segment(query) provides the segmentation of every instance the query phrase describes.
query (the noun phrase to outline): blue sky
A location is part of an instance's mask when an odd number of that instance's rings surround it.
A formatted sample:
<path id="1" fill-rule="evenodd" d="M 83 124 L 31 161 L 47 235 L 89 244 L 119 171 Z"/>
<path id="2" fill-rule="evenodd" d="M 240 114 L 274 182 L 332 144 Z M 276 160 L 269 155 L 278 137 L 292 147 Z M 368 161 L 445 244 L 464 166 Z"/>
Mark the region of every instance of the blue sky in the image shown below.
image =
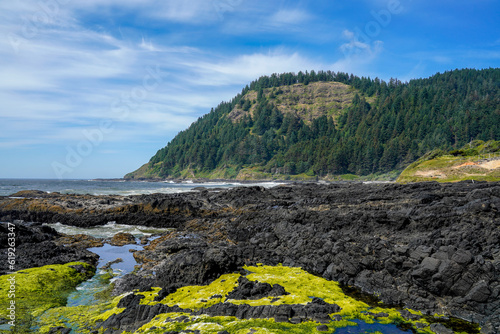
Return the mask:
<path id="1" fill-rule="evenodd" d="M 180 131 L 221 102 L 231 99 L 247 84 L 260 76 L 275 73 L 320 70 L 340 71 L 387 80 L 394 77 L 404 81 L 458 68 L 487 68 L 500 66 L 500 2 L 496 0 L 418 0 L 320 0 L 316 1 L 256 0 L 25 0 L 0 2 L 0 178 L 114 178 L 138 168 Z"/>

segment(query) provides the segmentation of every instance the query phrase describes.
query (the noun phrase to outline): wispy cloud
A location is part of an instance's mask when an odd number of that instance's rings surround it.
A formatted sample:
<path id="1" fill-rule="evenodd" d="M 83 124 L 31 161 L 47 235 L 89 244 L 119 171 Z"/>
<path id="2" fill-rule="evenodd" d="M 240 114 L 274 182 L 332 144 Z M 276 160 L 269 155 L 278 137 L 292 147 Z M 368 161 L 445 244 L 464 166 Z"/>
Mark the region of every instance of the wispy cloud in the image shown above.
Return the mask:
<path id="1" fill-rule="evenodd" d="M 362 60 L 367 61 L 371 61 L 381 53 L 383 49 L 383 42 L 379 40 L 370 41 L 362 42 L 359 36 L 354 32 L 347 29 L 343 31 L 343 37 L 349 41 L 340 46 L 340 50 L 344 53 L 345 57 L 352 61 L 354 57 L 357 61 Z"/>
<path id="2" fill-rule="evenodd" d="M 312 18 L 311 14 L 304 10 L 294 9 L 282 9 L 277 12 L 269 17 L 268 22 L 268 26 L 281 27 L 288 27 L 297 25 L 302 24 Z"/>
<path id="3" fill-rule="evenodd" d="M 232 59 L 222 59 L 217 62 L 211 62 L 206 60 L 190 63 L 185 63 L 186 66 L 193 68 L 197 76 L 195 80 L 200 84 L 209 85 L 227 85 L 237 83 L 242 83 L 251 81 L 263 75 L 268 75 L 273 73 L 294 72 L 303 71 L 318 68 L 319 64 L 303 56 L 296 52 L 287 52 L 281 49 L 277 49 L 268 53 L 258 53 L 238 56 Z"/>
<path id="4" fill-rule="evenodd" d="M 92 11 L 103 9 L 122 8 L 126 8 L 134 11 L 136 15 L 153 19 L 167 20 L 171 22 L 177 22 L 197 25 L 217 22 L 223 14 L 234 11 L 244 0 L 191 0 L 187 1 L 173 0 L 165 0 L 160 2 L 153 0 L 88 0 L 71 4 L 76 8 Z"/>
<path id="5" fill-rule="evenodd" d="M 107 139 L 135 140 L 141 131 L 145 137 L 185 128 L 201 113 L 206 112 L 222 100 L 231 98 L 245 84 L 262 75 L 278 72 L 305 70 L 318 66 L 298 53 L 276 50 L 266 53 L 238 54 L 232 56 L 210 53 L 188 45 L 169 45 L 154 37 L 143 35 L 134 42 L 115 37 L 104 30 L 90 30 L 71 18 L 71 11 L 60 9 L 57 14 L 70 17 L 59 19 L 65 25 L 38 25 L 36 37 L 24 38 L 20 29 L 15 30 L 23 40 L 16 51 L 12 49 L 7 41 L 3 41 L 0 57 L 11 61 L 1 63 L 0 94 L 3 104 L 0 116 L 3 120 L 2 128 L 15 127 L 18 137 L 35 138 L 39 144 L 78 140 L 86 128 L 96 126 L 101 119 L 111 120 L 118 127 L 114 134 Z M 170 1 L 163 5 L 166 10 L 162 13 L 169 19 L 173 14 L 179 20 L 190 21 L 202 11 L 214 13 L 213 5 L 188 6 L 182 2 Z M 160 65 L 163 77 L 159 86 L 134 101 L 133 93 L 140 93 L 148 73 L 146 69 Z M 273 19 L 276 24 L 284 24 L 289 20 L 306 20 L 307 16 L 296 11 L 277 12 Z M 73 5 L 86 8 L 115 5 L 117 1 L 110 0 L 102 2 L 92 1 Z M 112 105 L 116 101 L 125 106 L 128 112 L 126 116 L 115 113 Z M 2 145 L 19 146 L 33 143 L 29 140 L 16 140 Z M 140 2 L 129 0 L 122 5 L 131 7 L 138 6 Z M 43 131 L 36 128 L 43 123 Z"/>

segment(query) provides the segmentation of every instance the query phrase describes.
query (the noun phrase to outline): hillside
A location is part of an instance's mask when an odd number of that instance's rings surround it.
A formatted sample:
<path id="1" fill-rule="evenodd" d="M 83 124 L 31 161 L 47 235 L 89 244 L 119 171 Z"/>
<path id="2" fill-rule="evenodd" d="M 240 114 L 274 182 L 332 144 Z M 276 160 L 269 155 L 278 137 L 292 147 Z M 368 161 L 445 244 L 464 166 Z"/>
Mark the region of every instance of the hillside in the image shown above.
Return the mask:
<path id="1" fill-rule="evenodd" d="M 283 115 L 289 114 L 300 119 L 307 125 L 311 125 L 313 120 L 325 115 L 336 120 L 340 114 L 350 106 L 355 95 L 360 92 L 348 85 L 337 82 L 315 82 L 307 85 L 301 84 L 296 84 L 289 86 L 283 86 L 263 89 L 263 95 L 265 99 L 270 101 L 277 109 Z M 259 104 L 256 103 L 258 96 L 258 92 L 253 89 L 243 96 L 227 116 L 234 123 L 236 123 L 248 115 L 255 119 Z"/>
<path id="2" fill-rule="evenodd" d="M 434 149 L 449 150 L 461 147 L 472 140 L 500 140 L 500 69 L 471 70 L 463 69 L 438 74 L 426 79 L 419 79 L 404 83 L 394 79 L 385 81 L 332 72 L 288 73 L 259 78 L 246 87 L 231 101 L 222 103 L 181 132 L 165 147 L 161 149 L 141 168 L 125 176 L 130 179 L 153 178 L 300 179 L 322 178 L 335 179 L 342 175 L 378 175 L 402 170 L 415 160 Z"/>
<path id="3" fill-rule="evenodd" d="M 402 172 L 397 181 L 402 183 L 428 181 L 449 182 L 454 182 L 467 180 L 486 181 L 496 181 L 500 180 L 500 141 L 491 141 L 487 142 L 479 141 L 475 141 L 465 145 L 462 149 L 449 152 L 445 152 L 438 150 L 431 152 L 410 165 Z"/>

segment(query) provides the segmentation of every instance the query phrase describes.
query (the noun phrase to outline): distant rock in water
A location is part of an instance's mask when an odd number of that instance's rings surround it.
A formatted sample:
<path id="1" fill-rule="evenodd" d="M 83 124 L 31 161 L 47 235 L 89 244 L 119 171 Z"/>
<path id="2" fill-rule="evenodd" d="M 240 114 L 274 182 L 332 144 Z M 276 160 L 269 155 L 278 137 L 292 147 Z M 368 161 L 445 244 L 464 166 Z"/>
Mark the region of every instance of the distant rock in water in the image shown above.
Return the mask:
<path id="1" fill-rule="evenodd" d="M 116 234 L 110 239 L 109 244 L 113 245 L 114 246 L 122 246 L 130 244 L 135 244 L 137 243 L 135 238 L 132 234 L 120 232 Z"/>

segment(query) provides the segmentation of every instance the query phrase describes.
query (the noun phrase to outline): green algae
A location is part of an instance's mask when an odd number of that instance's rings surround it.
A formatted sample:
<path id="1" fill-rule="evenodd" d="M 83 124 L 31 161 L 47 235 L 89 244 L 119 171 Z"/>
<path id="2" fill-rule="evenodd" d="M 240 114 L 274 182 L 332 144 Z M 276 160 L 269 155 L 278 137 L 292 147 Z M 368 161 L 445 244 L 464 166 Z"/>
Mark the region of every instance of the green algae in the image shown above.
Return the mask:
<path id="1" fill-rule="evenodd" d="M 243 267 L 248 273 L 245 277 L 252 281 L 280 285 L 290 294 L 272 298 L 267 297 L 256 300 L 237 300 L 227 299 L 227 295 L 238 285 L 239 274 L 225 274 L 210 284 L 202 286 L 186 286 L 167 296 L 162 301 L 154 301 L 162 288 L 154 287 L 149 291 L 135 292 L 136 295 L 142 295 L 141 304 L 154 305 L 161 303 L 170 306 L 177 305 L 183 309 L 197 310 L 209 307 L 218 303 L 247 304 L 253 306 L 263 305 L 306 304 L 315 297 L 323 299 L 327 303 L 337 304 L 342 308 L 340 312 L 331 315 L 341 316 L 341 320 L 327 323 L 330 333 L 335 332 L 335 329 L 350 326 L 358 326 L 353 320 L 360 320 L 367 323 L 396 324 L 420 334 L 433 334 L 429 327 L 432 322 L 444 322 L 444 319 L 424 317 L 419 311 L 407 310 L 412 313 L 421 316 L 420 320 L 412 321 L 405 320 L 397 308 L 370 305 L 347 295 L 339 284 L 310 274 L 299 268 L 290 267 L 257 265 Z M 276 322 L 272 319 L 240 319 L 233 317 L 211 317 L 207 315 L 195 316 L 188 313 L 165 313 L 158 315 L 133 333 L 163 333 L 167 331 L 180 331 L 184 330 L 210 334 L 226 330 L 230 333 L 245 334 L 251 331 L 255 333 L 319 333 L 316 328 L 320 323 L 312 321 L 296 324 Z M 113 315 L 123 312 L 125 308 L 118 308 L 118 303 L 125 295 L 110 300 L 110 296 L 104 295 L 105 299 L 98 305 L 67 307 L 60 303 L 46 303 L 34 313 L 38 316 L 36 329 L 40 333 L 48 333 L 51 327 L 62 326 L 72 328 L 75 332 L 85 334 L 95 331 L 98 325 Z M 71 269 L 72 263 L 59 268 L 47 268 L 38 272 L 39 278 L 44 273 L 51 274 L 58 271 L 63 278 L 75 283 L 71 278 L 77 276 Z M 26 277 L 35 275 L 27 270 Z M 100 328 L 98 332 L 103 333 L 104 329 Z M 382 313 L 388 315 L 383 318 Z M 4 281 L 0 278 L 0 284 Z"/>
<path id="2" fill-rule="evenodd" d="M 50 309 L 40 316 L 38 320 L 39 326 L 39 333 L 48 333 L 51 327 L 63 326 L 77 329 L 79 333 L 85 334 L 93 331 L 97 324 L 104 321 L 114 314 L 118 314 L 124 311 L 126 308 L 118 308 L 117 306 L 119 302 L 125 295 L 121 295 L 110 301 L 101 303 L 96 305 L 86 306 L 60 307 Z"/>
<path id="3" fill-rule="evenodd" d="M 62 326 L 72 328 L 83 334 L 90 333 L 95 330 L 96 325 L 106 320 L 111 316 L 123 312 L 126 308 L 118 308 L 119 301 L 129 293 L 121 295 L 117 297 L 111 297 L 111 291 L 114 285 L 110 280 L 115 276 L 111 269 L 105 272 L 97 275 L 93 278 L 97 280 L 102 284 L 110 284 L 104 289 L 94 294 L 98 301 L 95 305 L 68 306 L 53 308 L 47 311 L 38 318 L 38 328 L 40 333 L 47 333 L 51 327 L 58 326 Z"/>
<path id="4" fill-rule="evenodd" d="M 140 304 L 147 305 L 153 305 L 158 303 L 154 301 L 155 298 L 161 290 L 161 288 L 157 287 L 152 287 L 150 291 L 139 292 L 135 292 L 135 295 L 141 295 L 145 297 L 141 299 Z"/>
<path id="5" fill-rule="evenodd" d="M 266 266 L 259 264 L 255 266 L 245 266 L 244 268 L 249 274 L 245 276 L 248 280 L 271 284 L 279 284 L 290 294 L 278 297 L 267 297 L 255 300 L 235 300 L 226 298 L 227 294 L 237 286 L 240 274 L 233 274 L 223 275 L 217 280 L 206 286 L 190 286 L 184 287 L 165 297 L 161 302 L 170 306 L 177 305 L 182 308 L 196 310 L 220 303 L 247 304 L 253 306 L 265 305 L 298 304 L 306 304 L 311 301 L 313 297 L 321 298 L 328 303 L 334 303 L 342 307 L 341 311 L 332 315 L 339 315 L 343 318 L 339 321 L 331 321 L 328 325 L 330 330 L 350 326 L 356 326 L 355 320 L 360 320 L 366 323 L 395 324 L 404 329 L 411 329 L 414 333 L 425 334 L 432 334 L 430 324 L 437 321 L 430 321 L 418 311 L 408 310 L 410 313 L 421 316 L 421 319 L 413 321 L 405 319 L 401 314 L 401 309 L 393 307 L 385 307 L 377 300 L 373 299 L 373 303 L 369 304 L 347 295 L 339 283 L 327 280 L 310 274 L 299 268 L 280 266 Z M 257 333 L 314 333 L 319 323 L 312 321 L 298 324 L 284 323 L 277 323 L 272 319 L 239 319 L 232 317 L 191 316 L 187 314 L 168 313 L 159 315 L 150 322 L 139 329 L 136 333 L 161 333 L 165 331 L 198 330 L 202 333 L 216 333 L 223 330 L 233 333 L 247 333 L 252 329 Z M 135 293 L 145 296 L 140 303 L 152 305 L 157 304 L 154 300 L 160 289 L 155 287 L 151 291 Z M 174 320 L 182 316 L 178 322 Z M 388 314 L 384 318 L 381 314 Z"/>
<path id="6" fill-rule="evenodd" d="M 468 322 L 464 320 L 452 317 L 446 318 L 448 317 L 442 317 L 438 315 L 432 316 L 425 316 L 424 318 L 426 322 L 430 324 L 437 323 L 441 323 L 446 327 L 452 330 L 458 334 L 464 333 L 469 334 L 479 334 L 481 329 L 479 325 L 480 324 Z"/>
<path id="7" fill-rule="evenodd" d="M 224 330 L 236 334 L 247 334 L 251 329 L 253 333 L 273 333 L 277 334 L 296 333 L 317 333 L 316 327 L 321 324 L 311 321 L 298 324 L 284 323 L 275 322 L 274 319 L 240 319 L 233 317 L 212 317 L 204 315 L 202 316 L 193 316 L 183 313 L 165 313 L 157 316 L 149 323 L 136 330 L 135 334 L 148 333 L 163 333 L 166 331 L 199 330 L 201 334 L 215 334 Z M 336 322 L 331 322 L 327 324 L 330 330 L 348 326 L 354 326 L 357 324 L 344 320 Z"/>
<path id="8" fill-rule="evenodd" d="M 83 262 L 74 262 L 61 265 L 49 265 L 41 267 L 21 270 L 12 274 L 0 276 L 0 291 L 9 291 L 10 284 L 9 279 L 14 278 L 15 282 L 15 297 L 10 299 L 7 293 L 0 294 L 0 306 L 3 310 L 13 300 L 16 306 L 16 325 L 17 329 L 22 328 L 24 332 L 28 332 L 33 323 L 35 318 L 39 316 L 45 311 L 52 308 L 65 305 L 68 295 L 74 290 L 77 285 L 91 277 L 95 271 L 95 267 Z"/>
<path id="9" fill-rule="evenodd" d="M 180 307 L 186 309 L 197 310 L 209 307 L 218 303 L 225 301 L 227 294 L 233 290 L 238 285 L 237 281 L 240 276 L 239 274 L 226 274 L 221 276 L 209 285 L 203 286 L 189 286 L 180 288 L 175 292 L 165 297 L 160 303 L 170 306 L 178 305 Z M 158 303 L 153 301 L 154 298 L 158 293 L 160 289 L 153 288 L 153 291 L 147 292 L 143 292 L 135 293 L 146 296 L 141 300 L 141 304 L 145 304 L 154 305 Z"/>
<path id="10" fill-rule="evenodd" d="M 95 272 L 95 268 L 84 262 L 74 262 L 62 265 L 52 265 L 36 268 L 32 268 L 19 271 L 11 275 L 0 276 L 0 290 L 6 289 L 7 279 L 14 275 L 16 279 L 16 305 L 21 311 L 17 315 L 18 321 L 12 331 L 0 331 L 7 333 L 28 333 L 32 332 L 41 333 L 48 333 L 51 327 L 63 326 L 74 329 L 78 333 L 90 333 L 95 330 L 96 325 L 113 315 L 126 310 L 116 306 L 124 295 L 110 299 L 109 289 L 104 289 L 105 293 L 100 292 L 101 303 L 89 306 L 66 306 L 67 298 L 77 285 L 91 277 Z M 104 283 L 109 282 L 112 277 L 109 273 L 99 277 Z M 2 294 L 0 298 L 0 304 L 4 305 L 8 302 Z"/>
<path id="11" fill-rule="evenodd" d="M 157 328 L 161 328 L 164 330 L 162 331 L 169 330 L 171 331 L 183 329 L 188 326 L 184 323 L 182 323 L 182 320 L 187 319 L 191 320 L 193 317 L 188 313 L 170 312 L 172 313 L 164 313 L 158 315 L 149 322 L 138 329 L 135 333 L 149 333 L 153 332 Z"/>
<path id="12" fill-rule="evenodd" d="M 253 306 L 262 305 L 299 304 L 306 304 L 311 301 L 314 296 L 321 299 L 328 303 L 339 305 L 342 309 L 338 314 L 343 316 L 357 314 L 370 308 L 366 303 L 357 300 L 344 294 L 338 282 L 330 281 L 310 274 L 300 268 L 293 267 L 279 266 L 247 266 L 243 268 L 251 273 L 246 276 L 248 280 L 272 284 L 270 285 L 278 284 L 282 286 L 289 295 L 281 296 L 276 299 L 272 302 L 271 298 L 265 298 L 257 300 L 231 300 L 230 302 L 237 304 L 248 304 Z"/>
<path id="13" fill-rule="evenodd" d="M 106 287 L 98 292 L 94 293 L 94 298 L 99 301 L 107 301 L 112 299 L 112 293 L 114 289 L 115 285 L 111 280 L 118 275 L 113 272 L 113 269 L 109 268 L 109 269 L 104 270 L 104 273 L 95 274 L 94 279 L 97 279 L 101 286 L 106 286 Z"/>

